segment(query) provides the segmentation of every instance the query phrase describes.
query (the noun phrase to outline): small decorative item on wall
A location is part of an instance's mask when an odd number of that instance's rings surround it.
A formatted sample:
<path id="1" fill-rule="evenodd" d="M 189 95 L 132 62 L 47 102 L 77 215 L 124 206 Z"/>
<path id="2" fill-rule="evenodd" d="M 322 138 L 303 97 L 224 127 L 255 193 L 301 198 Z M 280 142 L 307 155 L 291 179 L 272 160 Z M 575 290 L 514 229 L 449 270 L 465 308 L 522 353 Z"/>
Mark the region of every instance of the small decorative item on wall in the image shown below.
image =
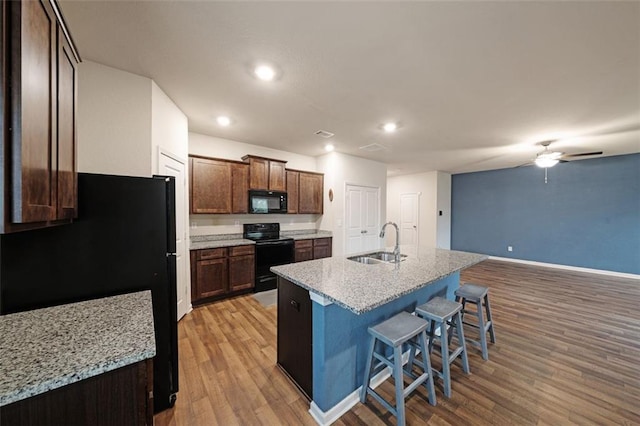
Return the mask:
<path id="1" fill-rule="evenodd" d="M 330 203 L 331 202 L 333 201 L 333 193 L 332 189 L 329 189 L 328 195 Z"/>

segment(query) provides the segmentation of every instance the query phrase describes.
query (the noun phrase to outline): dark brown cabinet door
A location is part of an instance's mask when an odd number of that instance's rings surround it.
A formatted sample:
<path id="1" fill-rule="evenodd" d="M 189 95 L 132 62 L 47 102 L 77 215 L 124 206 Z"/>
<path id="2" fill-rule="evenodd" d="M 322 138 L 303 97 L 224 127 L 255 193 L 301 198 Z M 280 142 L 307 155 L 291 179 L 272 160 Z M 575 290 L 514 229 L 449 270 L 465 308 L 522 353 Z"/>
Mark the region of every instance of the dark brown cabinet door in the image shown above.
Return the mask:
<path id="1" fill-rule="evenodd" d="M 224 294 L 227 290 L 228 274 L 226 258 L 218 258 L 214 259 L 200 260 L 196 262 L 197 274 L 197 293 L 198 299 Z"/>
<path id="2" fill-rule="evenodd" d="M 63 22 L 57 20 L 57 1 L 3 1 L 0 10 L 0 30 L 2 90 L 0 90 L 0 100 L 3 122 L 0 134 L 3 154 L 0 158 L 0 174 L 7 178 L 1 181 L 4 206 L 0 214 L 0 232 L 10 232 L 70 222 L 77 214 L 76 112 L 77 73 L 75 68 L 79 58 Z"/>
<path id="3" fill-rule="evenodd" d="M 191 186 L 190 190 L 191 194 L 190 200 L 191 210 L 191 214 L 203 213 L 216 214 L 227 213 L 231 213 L 231 164 L 228 162 L 203 158 L 191 157 Z"/>
<path id="4" fill-rule="evenodd" d="M 271 160 L 269 162 L 269 190 L 276 191 L 286 191 L 286 174 L 285 163 Z"/>
<path id="5" fill-rule="evenodd" d="M 229 256 L 228 260 L 229 264 L 229 292 L 253 288 L 255 285 L 255 245 L 244 245 L 240 246 L 229 247 Z"/>
<path id="6" fill-rule="evenodd" d="M 25 223 L 55 220 L 57 204 L 56 195 L 56 143 L 55 139 L 56 57 L 56 19 L 49 3 L 38 1 L 24 1 L 22 2 L 9 2 L 9 8 L 13 14 L 11 18 L 18 17 L 11 28 L 10 49 L 12 55 L 11 80 L 11 106 L 13 113 L 13 130 L 11 143 L 12 153 L 12 188 L 13 208 L 11 219 L 13 223 Z"/>
<path id="7" fill-rule="evenodd" d="M 255 284 L 255 255 L 245 255 L 241 256 L 229 257 L 229 290 L 234 291 L 253 288 Z"/>
<path id="8" fill-rule="evenodd" d="M 295 262 L 300 262 L 304 261 L 313 260 L 313 244 L 312 240 L 297 240 L 294 244 L 295 252 L 294 257 L 295 255 Z"/>
<path id="9" fill-rule="evenodd" d="M 293 214 L 298 213 L 299 193 L 299 172 L 287 170 L 286 173 L 287 202 L 287 213 Z"/>
<path id="10" fill-rule="evenodd" d="M 331 257 L 332 253 L 332 238 L 319 238 L 314 240 L 313 241 L 313 258 L 316 259 Z"/>
<path id="11" fill-rule="evenodd" d="M 248 198 L 249 176 L 249 165 L 245 164 L 233 163 L 231 165 L 232 206 L 231 213 L 239 214 L 248 213 Z"/>
<path id="12" fill-rule="evenodd" d="M 268 189 L 269 179 L 269 160 L 261 158 L 249 158 L 250 170 L 250 189 L 260 189 L 264 190 Z"/>
<path id="13" fill-rule="evenodd" d="M 299 206 L 298 213 L 323 214 L 323 175 L 314 173 L 300 172 L 299 177 Z"/>
<path id="14" fill-rule="evenodd" d="M 313 399 L 312 322 L 312 304 L 308 291 L 279 276 L 278 278 L 277 329 L 277 362 L 297 384 L 309 399 Z"/>
<path id="15" fill-rule="evenodd" d="M 57 218 L 66 219 L 77 217 L 77 202 L 76 131 L 76 104 L 77 82 L 76 64 L 69 47 L 59 27 L 58 29 L 58 40 L 62 40 L 58 50 L 58 95 L 57 100 L 58 122 L 58 135 L 57 139 L 58 147 L 57 188 Z"/>

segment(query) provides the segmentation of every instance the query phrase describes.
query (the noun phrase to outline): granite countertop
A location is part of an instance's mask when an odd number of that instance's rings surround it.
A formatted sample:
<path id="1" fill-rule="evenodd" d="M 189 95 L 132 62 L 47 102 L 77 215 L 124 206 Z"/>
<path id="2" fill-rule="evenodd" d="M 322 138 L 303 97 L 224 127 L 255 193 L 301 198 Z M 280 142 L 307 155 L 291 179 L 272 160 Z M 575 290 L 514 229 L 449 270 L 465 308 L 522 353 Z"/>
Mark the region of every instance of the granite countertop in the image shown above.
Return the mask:
<path id="1" fill-rule="evenodd" d="M 235 239 L 213 239 L 197 241 L 191 240 L 190 245 L 190 250 L 194 250 L 209 249 L 227 247 L 245 245 L 254 245 L 255 241 L 250 240 L 241 238 Z"/>
<path id="2" fill-rule="evenodd" d="M 140 292 L 0 316 L 0 406 L 2 406 L 152 357 L 156 355 L 151 291 Z"/>
<path id="3" fill-rule="evenodd" d="M 255 241 L 242 238 L 241 232 L 236 234 L 217 234 L 193 236 L 190 239 L 190 250 L 196 250 L 227 247 L 251 244 L 255 244 Z M 309 229 L 307 230 L 285 231 L 281 231 L 281 236 L 292 238 L 295 240 L 310 239 L 325 238 L 332 237 L 332 233 L 328 231 Z"/>
<path id="4" fill-rule="evenodd" d="M 487 256 L 478 254 L 425 247 L 401 246 L 401 253 L 408 255 L 399 265 L 392 263 L 364 264 L 349 260 L 344 256 L 321 259 L 272 267 L 270 271 L 336 304 L 357 314 L 361 314 L 380 306 L 447 276 L 484 260 Z M 392 251 L 393 247 L 385 250 Z"/>

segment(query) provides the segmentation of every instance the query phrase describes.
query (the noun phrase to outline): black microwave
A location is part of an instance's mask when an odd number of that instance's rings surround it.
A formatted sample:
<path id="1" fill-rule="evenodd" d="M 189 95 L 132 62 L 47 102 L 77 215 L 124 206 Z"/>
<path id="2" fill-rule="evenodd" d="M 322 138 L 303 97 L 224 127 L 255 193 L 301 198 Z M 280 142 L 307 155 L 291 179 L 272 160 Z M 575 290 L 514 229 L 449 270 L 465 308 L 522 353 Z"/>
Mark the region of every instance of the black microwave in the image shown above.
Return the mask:
<path id="1" fill-rule="evenodd" d="M 272 213 L 287 213 L 287 192 L 257 190 L 249 190 L 249 213 L 261 214 Z"/>

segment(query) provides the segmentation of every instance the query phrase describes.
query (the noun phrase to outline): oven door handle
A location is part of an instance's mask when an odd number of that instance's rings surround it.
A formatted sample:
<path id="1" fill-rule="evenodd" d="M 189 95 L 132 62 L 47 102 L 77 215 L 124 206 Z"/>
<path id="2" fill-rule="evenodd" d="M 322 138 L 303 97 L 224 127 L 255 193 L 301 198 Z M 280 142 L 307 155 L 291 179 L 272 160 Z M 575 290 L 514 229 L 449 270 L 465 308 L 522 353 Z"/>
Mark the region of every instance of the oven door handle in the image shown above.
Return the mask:
<path id="1" fill-rule="evenodd" d="M 267 246 L 278 246 L 293 245 L 293 241 L 278 241 L 276 242 L 261 242 L 256 244 L 256 246 L 262 247 Z"/>

